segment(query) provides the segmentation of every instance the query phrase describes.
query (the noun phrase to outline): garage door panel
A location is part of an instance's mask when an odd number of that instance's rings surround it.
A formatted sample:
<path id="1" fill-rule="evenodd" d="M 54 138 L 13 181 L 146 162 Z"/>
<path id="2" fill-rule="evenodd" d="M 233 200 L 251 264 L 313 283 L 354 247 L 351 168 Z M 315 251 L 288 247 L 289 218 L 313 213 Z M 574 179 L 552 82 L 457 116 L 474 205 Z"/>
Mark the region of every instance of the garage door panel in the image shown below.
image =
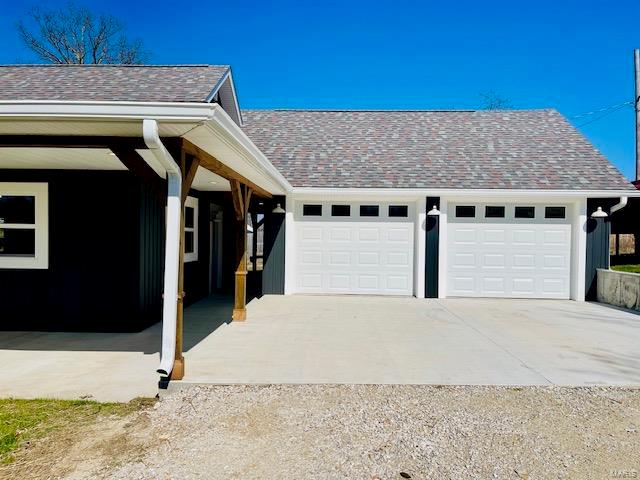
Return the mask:
<path id="1" fill-rule="evenodd" d="M 452 296 L 548 298 L 569 298 L 570 276 L 571 226 L 568 219 L 547 221 L 543 218 L 517 219 L 507 214 L 499 223 L 482 218 L 456 218 L 453 213 L 448 221 L 447 270 L 447 295 Z M 484 207 L 476 204 L 476 217 L 484 215 Z M 513 213 L 513 207 L 507 206 L 505 211 Z M 544 208 L 536 207 L 539 216 Z M 455 204 L 451 210 L 455 213 Z"/>
<path id="2" fill-rule="evenodd" d="M 302 293 L 335 293 L 413 295 L 413 283 L 414 208 L 408 207 L 408 217 L 387 218 L 387 205 L 380 202 L 380 217 L 359 217 L 359 205 L 351 204 L 351 217 L 331 217 L 331 204 L 323 203 L 323 215 L 318 217 L 302 216 L 302 204 L 296 211 L 295 217 L 296 239 L 295 291 Z"/>

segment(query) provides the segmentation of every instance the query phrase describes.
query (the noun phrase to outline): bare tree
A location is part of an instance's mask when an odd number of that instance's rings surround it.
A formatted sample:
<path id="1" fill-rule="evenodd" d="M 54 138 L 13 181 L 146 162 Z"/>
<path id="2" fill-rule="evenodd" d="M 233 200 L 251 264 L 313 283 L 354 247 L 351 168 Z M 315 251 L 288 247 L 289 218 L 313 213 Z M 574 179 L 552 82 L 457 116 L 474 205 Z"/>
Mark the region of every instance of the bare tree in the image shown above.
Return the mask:
<path id="1" fill-rule="evenodd" d="M 32 8 L 28 14 L 28 22 L 21 21 L 17 25 L 17 29 L 26 46 L 34 52 L 43 60 L 58 64 L 108 64 L 112 63 L 129 64 L 140 64 L 145 62 L 149 55 L 143 48 L 141 40 L 130 40 L 125 36 L 123 23 L 112 15 L 106 14 L 97 14 L 70 2 L 65 8 L 57 9 Z"/>
<path id="2" fill-rule="evenodd" d="M 510 99 L 501 96 L 493 90 L 488 90 L 490 91 L 480 92 L 480 96 L 481 96 L 483 100 L 482 104 L 482 108 L 486 110 L 501 110 L 514 108 L 510 100 Z"/>

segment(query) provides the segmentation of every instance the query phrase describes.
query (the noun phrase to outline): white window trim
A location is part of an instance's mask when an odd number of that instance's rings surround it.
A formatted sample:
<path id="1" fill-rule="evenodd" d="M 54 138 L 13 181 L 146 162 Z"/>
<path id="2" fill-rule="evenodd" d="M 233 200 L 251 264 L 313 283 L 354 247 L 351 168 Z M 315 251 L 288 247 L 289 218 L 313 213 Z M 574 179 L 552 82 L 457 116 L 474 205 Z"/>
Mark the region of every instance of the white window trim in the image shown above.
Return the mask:
<path id="1" fill-rule="evenodd" d="M 0 224 L 0 228 L 35 228 L 35 254 L 33 257 L 11 256 L 0 256 L 0 269 L 48 269 L 49 265 L 49 257 L 48 190 L 48 183 L 32 183 L 0 182 L 0 195 L 13 196 L 31 196 L 35 197 L 35 224 L 21 225 L 23 224 Z"/>
<path id="2" fill-rule="evenodd" d="M 193 232 L 194 236 L 194 247 L 193 252 L 184 254 L 184 263 L 198 261 L 198 246 L 199 220 L 198 216 L 199 212 L 199 202 L 198 198 L 188 196 L 185 201 L 185 208 L 188 207 L 193 208 L 194 212 L 194 223 L 193 227 L 189 228 L 185 226 L 185 232 Z"/>

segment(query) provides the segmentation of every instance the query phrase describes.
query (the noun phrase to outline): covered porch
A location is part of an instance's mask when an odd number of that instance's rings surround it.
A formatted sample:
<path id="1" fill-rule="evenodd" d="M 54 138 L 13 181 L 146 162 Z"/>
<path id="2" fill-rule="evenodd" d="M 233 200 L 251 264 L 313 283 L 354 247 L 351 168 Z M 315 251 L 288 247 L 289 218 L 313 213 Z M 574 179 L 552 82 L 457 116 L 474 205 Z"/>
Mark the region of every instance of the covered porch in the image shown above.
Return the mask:
<path id="1" fill-rule="evenodd" d="M 19 243 L 10 241 L 16 232 L 34 231 L 36 251 L 0 256 L 0 263 L 20 257 L 34 258 L 34 268 L 21 264 L 0 264 L 0 276 L 7 285 L 15 285 L 13 293 L 2 300 L 7 307 L 2 326 L 6 342 L 28 342 L 36 334 L 22 335 L 24 318 L 30 330 L 105 331 L 136 330 L 162 320 L 160 372 L 165 378 L 180 379 L 184 374 L 183 307 L 213 294 L 231 293 L 234 305 L 226 320 L 245 321 L 247 295 L 260 295 L 263 291 L 278 290 L 279 274 L 261 275 L 257 266 L 270 268 L 269 260 L 258 255 L 258 241 L 247 244 L 247 231 L 261 229 L 272 248 L 284 223 L 283 209 L 288 183 L 249 140 L 238 125 L 218 104 L 138 104 L 131 102 L 0 102 L 0 193 L 6 201 L 26 197 L 38 212 L 32 225 L 4 220 L 2 227 L 9 250 Z M 60 306 L 58 314 L 65 324 L 47 323 L 52 299 Z M 82 244 L 70 233 L 68 216 L 74 216 L 81 233 Z M 94 319 L 105 318 L 99 327 L 95 325 Z M 29 193 L 35 184 L 39 195 Z M 35 284 L 40 285 L 38 292 L 29 288 Z"/>

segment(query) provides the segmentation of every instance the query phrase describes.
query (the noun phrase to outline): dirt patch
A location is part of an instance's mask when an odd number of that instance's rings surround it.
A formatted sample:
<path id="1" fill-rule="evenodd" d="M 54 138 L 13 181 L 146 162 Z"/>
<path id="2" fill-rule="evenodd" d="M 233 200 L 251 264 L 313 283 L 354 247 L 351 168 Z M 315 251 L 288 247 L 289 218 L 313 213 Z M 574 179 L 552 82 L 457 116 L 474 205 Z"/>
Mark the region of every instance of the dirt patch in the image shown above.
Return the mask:
<path id="1" fill-rule="evenodd" d="M 640 389 L 615 388 L 372 386 L 281 385 L 277 386 L 224 386 L 192 387 L 165 397 L 149 411 L 118 419 L 109 419 L 83 428 L 80 432 L 69 430 L 66 449 L 49 450 L 43 445 L 41 463 L 55 462 L 55 455 L 64 454 L 54 467 L 27 478 L 63 477 L 77 479 L 237 478 L 248 479 L 283 478 L 326 479 L 395 479 L 492 478 L 499 479 L 578 478 L 583 479 L 628 478 L 640 475 Z"/>
<path id="2" fill-rule="evenodd" d="M 69 415 L 65 418 L 54 419 L 47 428 L 47 433 L 25 443 L 14 453 L 11 463 L 0 466 L 0 479 L 19 479 L 86 478 L 90 472 L 116 466 L 121 458 L 130 460 L 142 455 L 146 451 L 156 445 L 147 435 L 151 423 L 147 409 L 149 401 L 136 406 L 117 408 L 118 413 L 93 416 L 79 415 L 75 418 Z"/>

